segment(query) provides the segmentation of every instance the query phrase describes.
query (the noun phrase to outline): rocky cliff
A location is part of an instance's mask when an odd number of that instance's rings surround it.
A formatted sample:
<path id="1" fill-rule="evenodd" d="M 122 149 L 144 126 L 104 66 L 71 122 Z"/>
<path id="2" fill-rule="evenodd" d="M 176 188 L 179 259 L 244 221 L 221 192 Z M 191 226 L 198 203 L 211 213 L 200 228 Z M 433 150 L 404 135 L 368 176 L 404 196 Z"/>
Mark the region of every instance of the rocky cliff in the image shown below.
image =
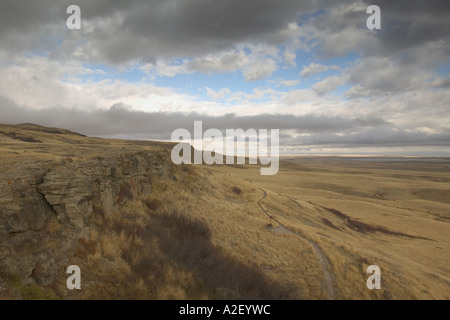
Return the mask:
<path id="1" fill-rule="evenodd" d="M 261 190 L 216 169 L 205 166 L 173 165 L 170 156 L 173 144 L 147 141 L 128 141 L 87 137 L 65 130 L 25 124 L 21 125 L 0 125 L 0 299 L 231 299 L 274 299 L 299 297 L 299 291 L 289 283 L 274 278 L 267 266 L 267 254 L 259 248 L 270 248 L 270 255 L 291 251 L 286 237 L 282 239 L 264 227 L 266 220 L 256 203 L 261 196 Z M 66 284 L 68 277 L 66 270 L 69 265 L 77 265 L 81 271 L 81 290 L 70 290 Z M 288 258 L 276 258 L 278 262 Z"/>
<path id="2" fill-rule="evenodd" d="M 89 233 L 89 219 L 96 210 L 104 214 L 111 212 L 126 201 L 151 192 L 152 179 L 170 174 L 171 166 L 169 149 L 163 144 L 139 142 L 132 144 L 119 140 L 115 143 L 101 139 L 87 138 L 73 132 L 56 129 L 52 130 L 34 125 L 22 125 L 20 126 L 1 126 L 0 135 L 1 166 L 0 179 L 0 268 L 0 274 L 11 273 L 17 274 L 25 283 L 34 283 L 45 286 L 51 284 L 56 277 L 57 269 L 64 265 L 73 253 L 80 239 L 86 238 Z"/>

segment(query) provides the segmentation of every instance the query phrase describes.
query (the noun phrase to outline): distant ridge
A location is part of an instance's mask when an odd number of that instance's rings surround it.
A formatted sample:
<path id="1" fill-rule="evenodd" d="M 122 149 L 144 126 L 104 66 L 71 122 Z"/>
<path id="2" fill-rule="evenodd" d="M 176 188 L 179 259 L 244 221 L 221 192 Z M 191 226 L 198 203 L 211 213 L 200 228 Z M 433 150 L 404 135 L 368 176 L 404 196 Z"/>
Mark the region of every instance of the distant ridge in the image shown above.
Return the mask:
<path id="1" fill-rule="evenodd" d="M 86 135 L 73 131 L 65 129 L 55 128 L 57 127 L 48 127 L 33 123 L 19 123 L 21 124 L 17 124 L 17 126 L 25 129 L 36 130 L 42 132 L 56 134 L 75 134 L 80 136 L 87 137 Z"/>

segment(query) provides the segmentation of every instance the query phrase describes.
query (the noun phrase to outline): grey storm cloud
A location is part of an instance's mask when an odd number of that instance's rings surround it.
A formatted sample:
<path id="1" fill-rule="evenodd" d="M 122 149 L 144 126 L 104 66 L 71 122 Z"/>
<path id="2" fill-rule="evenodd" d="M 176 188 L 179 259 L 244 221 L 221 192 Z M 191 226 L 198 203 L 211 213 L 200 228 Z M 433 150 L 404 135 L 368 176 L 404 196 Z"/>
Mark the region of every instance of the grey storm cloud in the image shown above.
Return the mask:
<path id="1" fill-rule="evenodd" d="M 157 57 L 171 58 L 181 56 L 195 56 L 231 48 L 240 43 L 269 42 L 277 44 L 286 40 L 282 31 L 286 29 L 289 23 L 294 22 L 299 14 L 316 10 L 317 3 L 332 3 L 332 1 L 317 1 L 309 2 L 290 0 L 245 0 L 212 1 L 208 0 L 160 0 L 146 1 L 142 0 L 120 1 L 111 0 L 95 1 L 83 0 L 73 1 L 65 0 L 56 2 L 48 0 L 24 1 L 0 1 L 0 33 L 4 41 L 11 42 L 11 50 L 25 50 L 27 45 L 42 45 L 46 31 L 49 36 L 48 42 L 55 37 L 65 35 L 64 44 L 53 53 L 57 56 L 79 44 L 84 40 L 91 41 L 102 58 L 112 63 L 120 63 L 139 58 L 150 61 Z M 92 24 L 92 30 L 82 30 L 68 34 L 65 23 L 68 16 L 66 9 L 71 3 L 80 6 L 82 20 Z"/>
<path id="2" fill-rule="evenodd" d="M 332 56 L 346 54 L 349 48 L 349 43 L 353 44 L 351 49 L 366 56 L 376 55 L 387 56 L 393 56 L 406 50 L 422 46 L 427 43 L 435 41 L 442 41 L 442 46 L 447 48 L 446 52 L 450 54 L 449 41 L 450 20 L 447 18 L 450 13 L 450 2 L 443 0 L 414 1 L 404 0 L 393 1 L 389 0 L 376 0 L 372 1 L 339 1 L 339 5 L 331 7 L 324 7 L 327 13 L 318 15 L 311 23 L 319 34 L 319 48 L 323 56 Z M 381 10 L 381 29 L 371 34 L 366 28 L 366 20 L 369 16 L 365 11 L 368 5 L 378 5 Z M 333 42 L 333 46 L 327 45 L 326 40 L 320 38 L 320 33 L 328 35 L 332 39 L 343 39 L 338 36 L 343 33 L 347 35 L 347 41 Z M 357 34 L 349 31 L 349 26 L 364 32 Z"/>
<path id="3" fill-rule="evenodd" d="M 228 114 L 221 116 L 209 116 L 196 113 L 188 113 L 150 112 L 134 111 L 121 104 L 114 105 L 105 110 L 84 111 L 77 109 L 70 109 L 52 108 L 37 110 L 31 110 L 17 105 L 12 101 L 4 97 L 0 97 L 0 113 L 2 117 L 0 123 L 15 124 L 29 122 L 47 126 L 64 128 L 92 136 L 137 139 L 154 139 L 169 140 L 174 129 L 185 128 L 193 134 L 194 121 L 202 121 L 202 129 L 216 128 L 221 130 L 230 129 L 280 129 L 280 144 L 286 146 L 318 146 L 338 148 L 373 146 L 388 147 L 429 146 L 450 147 L 450 130 L 440 133 L 412 132 L 399 128 L 381 118 L 373 117 L 348 119 L 336 116 L 327 116 L 308 115 L 300 116 L 290 115 L 264 114 L 252 116 L 239 116 L 232 114 Z"/>
<path id="4" fill-rule="evenodd" d="M 322 44 L 322 54 L 331 55 L 344 54 L 352 49 L 367 55 L 376 54 L 387 56 L 440 39 L 450 54 L 448 39 L 450 27 L 450 2 L 444 0 L 412 1 L 401 0 L 397 1 L 380 0 L 364 2 L 354 0 L 346 1 L 318 0 L 314 1 L 280 0 L 233 0 L 221 1 L 199 0 L 131 0 L 127 1 L 111 0 L 80 0 L 76 1 L 66 0 L 59 1 L 43 0 L 28 1 L 18 0 L 5 0 L 0 2 L 0 35 L 2 39 L 2 49 L 14 52 L 39 48 L 49 48 L 50 57 L 57 58 L 72 55 L 75 49 L 87 41 L 89 45 L 86 49 L 85 58 L 116 64 L 140 59 L 145 62 L 153 62 L 158 58 L 196 57 L 233 48 L 241 43 L 257 43 L 282 44 L 292 39 L 289 33 L 285 32 L 290 23 L 297 22 L 301 28 L 311 24 L 318 33 L 318 45 Z M 347 30 L 350 25 L 365 30 L 365 22 L 368 16 L 364 9 L 370 3 L 380 5 L 382 12 L 382 29 L 376 32 L 375 37 L 378 41 L 375 45 L 368 34 L 366 40 L 352 40 L 353 34 Z M 67 17 L 66 8 L 71 4 L 77 4 L 81 9 L 82 21 L 87 22 L 80 31 L 68 32 L 65 24 Z M 330 38 L 339 39 L 339 33 L 345 33 L 346 40 L 324 44 L 321 34 L 336 35 Z M 58 43 L 57 38 L 64 38 L 62 45 Z M 313 18 L 305 21 L 311 14 Z"/>
<path id="5" fill-rule="evenodd" d="M 173 131 L 178 128 L 185 128 L 193 134 L 194 121 L 202 121 L 204 131 L 209 128 L 228 129 L 280 129 L 280 144 L 287 146 L 323 146 L 339 148 L 369 146 L 395 147 L 400 146 L 450 146 L 450 132 L 435 134 L 420 132 L 410 132 L 400 129 L 380 118 L 357 118 L 347 119 L 340 117 L 330 117 L 310 115 L 301 116 L 287 115 L 274 115 L 264 114 L 253 116 L 237 116 L 233 114 L 228 114 L 221 116 L 208 116 L 195 113 L 177 113 L 155 112 L 149 113 L 131 110 L 123 105 L 115 105 L 106 110 L 85 111 L 74 109 L 53 108 L 37 110 L 30 110 L 16 105 L 6 98 L 0 96 L 0 112 L 2 116 L 1 123 L 15 124 L 29 122 L 34 122 L 42 125 L 66 128 L 74 131 L 93 136 L 108 137 L 128 137 L 132 139 L 156 139 L 169 140 Z M 301 135 L 292 134 L 285 130 L 293 130 Z"/>
<path id="6" fill-rule="evenodd" d="M 376 95 L 381 96 L 403 92 L 417 91 L 429 87 L 437 69 L 450 60 L 450 21 L 448 17 L 450 13 L 450 2 L 437 0 L 425 1 L 411 1 L 401 0 L 397 1 L 377 0 L 360 2 L 356 1 L 343 2 L 341 6 L 336 6 L 312 20 L 310 25 L 314 27 L 317 46 L 317 56 L 323 58 L 343 56 L 351 52 L 360 53 L 360 58 L 344 72 L 345 80 L 354 87 L 347 93 L 347 97 L 364 97 Z M 368 16 L 364 10 L 368 4 L 378 5 L 381 10 L 381 29 L 372 31 L 366 29 L 365 23 Z"/>
<path id="7" fill-rule="evenodd" d="M 428 147 L 433 146 L 446 147 L 450 147 L 450 132 L 438 133 L 414 132 L 409 132 L 405 130 L 396 128 L 383 128 L 381 131 L 380 128 L 365 128 L 356 133 L 347 133 L 340 135 L 330 132 L 322 132 L 316 133 L 306 136 L 293 137 L 289 136 L 284 139 L 284 144 L 288 146 L 306 146 L 310 145 L 332 147 L 336 148 L 363 147 L 372 146 L 395 147 L 402 147 L 415 146 Z"/>
<path id="8" fill-rule="evenodd" d="M 194 112 L 190 113 L 164 112 L 151 112 L 135 111 L 121 104 L 116 104 L 105 110 L 98 109 L 91 111 L 75 109 L 52 108 L 37 110 L 30 110 L 17 105 L 6 97 L 0 97 L 0 111 L 2 117 L 0 122 L 14 124 L 26 122 L 35 122 L 42 125 L 66 128 L 85 134 L 102 136 L 119 135 L 141 135 L 153 138 L 170 139 L 171 132 L 178 128 L 193 130 L 194 121 L 203 121 L 203 130 L 210 128 L 216 128 L 221 130 L 230 129 L 269 129 L 294 130 L 299 133 L 328 132 L 360 130 L 359 128 L 392 126 L 382 118 L 375 117 L 346 119 L 338 116 L 329 117 L 313 115 L 298 116 L 287 114 L 265 114 L 250 116 L 238 116 L 234 114 L 226 114 L 222 116 L 208 116 Z"/>
<path id="9" fill-rule="evenodd" d="M 450 25 L 450 21 L 448 18 L 450 11 L 450 2 L 443 0 L 411 1 L 403 0 L 397 1 L 379 0 L 369 2 L 379 5 L 383 13 L 383 26 L 378 35 L 383 45 L 383 50 L 393 51 L 397 51 L 422 45 L 427 42 L 446 39 L 448 45 Z"/>

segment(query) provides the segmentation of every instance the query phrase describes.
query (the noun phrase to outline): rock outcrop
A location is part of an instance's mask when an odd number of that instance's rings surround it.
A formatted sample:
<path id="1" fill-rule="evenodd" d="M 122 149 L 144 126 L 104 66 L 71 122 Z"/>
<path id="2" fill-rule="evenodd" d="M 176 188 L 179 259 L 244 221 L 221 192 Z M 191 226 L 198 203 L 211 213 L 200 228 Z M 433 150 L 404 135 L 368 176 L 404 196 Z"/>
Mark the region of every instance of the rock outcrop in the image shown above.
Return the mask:
<path id="1" fill-rule="evenodd" d="M 101 159 L 90 163 L 65 163 L 50 170 L 44 175 L 42 183 L 37 185 L 37 189 L 53 209 L 60 223 L 69 223 L 78 230 L 85 228 L 94 206 L 98 206 L 107 211 L 113 210 L 117 205 L 127 200 L 131 200 L 143 193 L 151 193 L 151 176 L 152 172 L 151 165 L 155 160 L 150 153 L 146 154 L 141 153 L 132 155 L 122 156 L 118 158 Z"/>
<path id="2" fill-rule="evenodd" d="M 97 210 L 107 214 L 125 202 L 151 192 L 152 179 L 170 174 L 171 166 L 169 150 L 165 148 L 142 146 L 134 148 L 113 148 L 111 154 L 73 159 L 69 158 L 49 159 L 36 157 L 7 163 L 0 174 L 0 272 L 12 272 L 20 276 L 24 283 L 44 285 L 50 285 L 56 276 L 57 269 L 64 265 L 74 251 L 79 240 L 87 237 L 89 233 L 89 217 Z M 28 147 L 24 142 L 23 148 Z"/>

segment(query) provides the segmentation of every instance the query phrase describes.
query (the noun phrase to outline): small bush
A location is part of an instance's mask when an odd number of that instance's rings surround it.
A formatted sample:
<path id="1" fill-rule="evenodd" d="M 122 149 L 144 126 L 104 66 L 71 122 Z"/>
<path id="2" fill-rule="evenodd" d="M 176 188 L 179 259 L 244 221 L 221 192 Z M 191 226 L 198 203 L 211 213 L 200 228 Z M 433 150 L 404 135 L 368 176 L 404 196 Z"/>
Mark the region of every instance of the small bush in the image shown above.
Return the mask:
<path id="1" fill-rule="evenodd" d="M 82 259 L 84 259 L 88 256 L 96 253 L 96 241 L 92 241 L 87 239 L 80 238 L 82 239 L 78 239 L 78 246 L 76 252 L 76 256 Z"/>
<path id="2" fill-rule="evenodd" d="M 42 129 L 42 132 L 53 134 L 64 134 L 64 132 L 60 130 L 54 129 Z"/>
<path id="3" fill-rule="evenodd" d="M 0 132 L 1 133 L 13 139 L 14 139 L 26 142 L 33 142 L 42 143 L 42 141 L 34 138 L 35 137 L 29 136 L 25 136 L 18 134 L 15 132 Z"/>
<path id="4" fill-rule="evenodd" d="M 17 139 L 25 142 L 40 143 L 42 143 L 42 141 L 34 138 L 31 136 L 25 136 L 23 137 L 18 137 Z"/>
<path id="5" fill-rule="evenodd" d="M 120 204 L 128 200 L 133 200 L 134 198 L 134 196 L 131 189 L 131 185 L 128 183 L 121 183 L 119 187 L 119 194 L 118 203 Z"/>
<path id="6" fill-rule="evenodd" d="M 106 213 L 104 208 L 99 205 L 95 204 L 92 207 L 92 213 L 90 216 L 89 220 L 92 225 L 96 225 L 97 226 L 103 225 L 106 221 Z"/>
<path id="7" fill-rule="evenodd" d="M 39 286 L 35 285 L 30 285 L 28 286 L 22 286 L 19 290 L 21 295 L 24 300 L 59 300 L 59 298 L 51 289 L 43 288 Z"/>
<path id="8" fill-rule="evenodd" d="M 20 286 L 22 282 L 20 277 L 18 274 L 12 273 L 7 273 L 1 276 L 10 286 L 16 287 Z"/>
<path id="9" fill-rule="evenodd" d="M 141 201 L 146 205 L 146 207 L 152 211 L 155 211 L 159 206 L 160 208 L 161 202 L 157 199 L 146 199 Z"/>
<path id="10" fill-rule="evenodd" d="M 24 285 L 21 278 L 18 274 L 7 272 L 0 272 L 2 278 L 7 284 L 15 289 L 23 300 L 55 300 L 59 299 L 59 298 L 52 289 L 43 287 L 36 285 Z"/>
<path id="11" fill-rule="evenodd" d="M 192 172 L 191 168 L 187 165 L 183 164 L 182 167 L 181 166 L 183 172 L 191 173 Z"/>
<path id="12" fill-rule="evenodd" d="M 241 195 L 242 191 L 239 187 L 234 186 L 232 189 L 233 192 L 238 195 Z"/>

